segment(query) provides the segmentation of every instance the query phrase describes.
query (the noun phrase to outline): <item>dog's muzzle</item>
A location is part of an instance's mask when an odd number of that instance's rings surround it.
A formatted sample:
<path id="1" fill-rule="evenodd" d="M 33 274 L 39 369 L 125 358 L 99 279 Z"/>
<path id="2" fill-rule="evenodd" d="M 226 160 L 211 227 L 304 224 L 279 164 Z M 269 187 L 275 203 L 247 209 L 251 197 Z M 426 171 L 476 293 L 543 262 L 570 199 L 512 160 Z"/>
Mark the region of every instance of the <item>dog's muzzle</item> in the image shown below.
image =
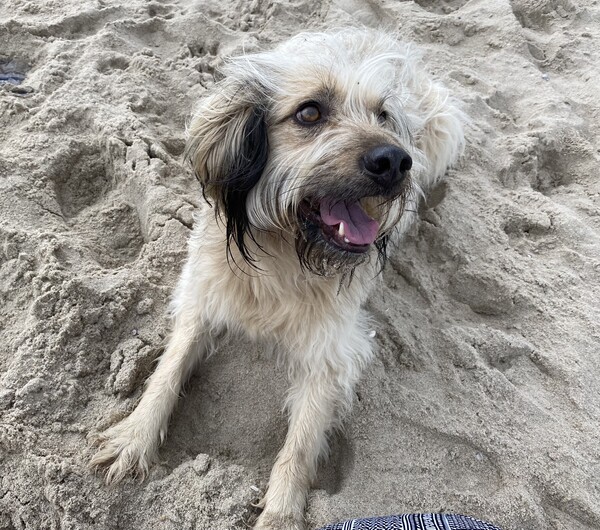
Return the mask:
<path id="1" fill-rule="evenodd" d="M 316 197 L 305 199 L 300 205 L 299 211 L 306 238 L 311 239 L 320 238 L 333 247 L 331 250 L 357 254 L 366 253 L 379 236 L 380 222 L 369 215 L 362 204 L 362 200 L 368 197 L 379 197 L 382 202 L 395 198 L 402 192 L 409 172 L 412 166 L 412 159 L 402 148 L 389 144 L 382 144 L 371 149 L 358 160 L 358 178 L 346 183 L 347 189 L 324 190 Z"/>

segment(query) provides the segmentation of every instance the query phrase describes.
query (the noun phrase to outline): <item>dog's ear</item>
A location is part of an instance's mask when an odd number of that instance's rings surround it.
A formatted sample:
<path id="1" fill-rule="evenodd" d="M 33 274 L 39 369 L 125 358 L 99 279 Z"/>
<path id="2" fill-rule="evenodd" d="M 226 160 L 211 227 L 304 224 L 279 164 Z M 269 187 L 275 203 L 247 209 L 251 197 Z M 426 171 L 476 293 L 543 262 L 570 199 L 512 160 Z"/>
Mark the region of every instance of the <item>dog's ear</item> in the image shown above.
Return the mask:
<path id="1" fill-rule="evenodd" d="M 428 78 L 422 77 L 416 88 L 419 111 L 419 117 L 423 119 L 422 126 L 416 135 L 416 143 L 425 156 L 426 171 L 422 178 L 421 186 L 426 189 L 430 188 L 443 177 L 447 169 L 454 164 L 462 153 L 465 143 L 463 125 L 469 120 L 445 88 Z"/>
<path id="2" fill-rule="evenodd" d="M 237 246 L 244 260 L 248 262 L 254 261 L 246 244 L 245 234 L 253 238 L 247 212 L 246 203 L 249 193 L 261 177 L 268 159 L 268 140 L 266 116 L 266 109 L 259 91 L 250 84 L 243 86 L 239 83 L 226 80 L 216 86 L 213 94 L 203 101 L 190 124 L 186 152 L 207 199 L 214 201 L 218 213 L 225 221 L 228 249 L 230 254 L 232 241 Z"/>

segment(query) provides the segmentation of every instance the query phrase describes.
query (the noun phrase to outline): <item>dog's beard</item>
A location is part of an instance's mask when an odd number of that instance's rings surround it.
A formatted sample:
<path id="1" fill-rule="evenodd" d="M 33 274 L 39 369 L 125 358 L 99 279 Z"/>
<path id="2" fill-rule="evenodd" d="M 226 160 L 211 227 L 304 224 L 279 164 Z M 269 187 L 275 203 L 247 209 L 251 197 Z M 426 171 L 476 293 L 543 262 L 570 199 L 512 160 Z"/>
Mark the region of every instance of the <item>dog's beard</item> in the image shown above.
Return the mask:
<path id="1" fill-rule="evenodd" d="M 314 274 L 326 277 L 341 276 L 342 281 L 346 279 L 351 280 L 355 268 L 372 260 L 375 253 L 379 271 L 381 271 L 387 259 L 387 247 L 390 236 L 381 236 L 374 244 L 374 250 L 365 253 L 357 254 L 346 252 L 332 251 L 331 245 L 321 238 L 317 227 L 311 226 L 303 230 L 296 240 L 296 250 L 301 266 L 306 270 Z"/>
<path id="2" fill-rule="evenodd" d="M 345 275 L 349 274 L 355 268 L 360 265 L 369 261 L 371 252 L 355 253 L 333 248 L 331 244 L 323 238 L 320 228 L 312 223 L 303 222 L 298 236 L 296 239 L 296 250 L 301 266 L 305 269 L 315 274 L 328 277 L 340 274 Z"/>
<path id="3" fill-rule="evenodd" d="M 346 245 L 336 233 L 338 226 L 332 224 L 335 220 L 324 221 L 310 206 L 310 201 L 304 201 L 298 216 L 299 229 L 295 242 L 295 247 L 301 266 L 306 270 L 314 274 L 327 277 L 339 275 L 343 278 L 351 278 L 356 267 L 376 260 L 380 272 L 386 262 L 389 233 L 401 218 L 404 208 L 405 199 L 408 187 L 403 187 L 402 192 L 390 198 L 371 198 L 373 202 L 377 204 L 376 211 L 378 220 L 364 221 L 369 225 L 374 222 L 375 226 L 358 226 L 358 230 L 369 231 L 377 228 L 382 221 L 386 231 L 373 237 L 372 241 L 364 234 L 358 235 L 358 245 L 352 245 L 346 238 Z M 392 205 L 395 206 L 393 215 L 390 210 Z"/>

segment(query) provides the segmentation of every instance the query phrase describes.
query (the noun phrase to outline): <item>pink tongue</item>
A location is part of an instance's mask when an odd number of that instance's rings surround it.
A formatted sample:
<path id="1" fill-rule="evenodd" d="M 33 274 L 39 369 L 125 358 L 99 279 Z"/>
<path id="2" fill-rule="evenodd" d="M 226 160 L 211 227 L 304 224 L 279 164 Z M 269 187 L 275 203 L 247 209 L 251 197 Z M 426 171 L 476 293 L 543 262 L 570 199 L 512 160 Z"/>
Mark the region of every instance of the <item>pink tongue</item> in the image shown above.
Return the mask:
<path id="1" fill-rule="evenodd" d="M 379 223 L 367 215 L 358 202 L 348 204 L 344 202 L 334 202 L 329 199 L 323 199 L 320 204 L 320 211 L 321 217 L 324 223 L 329 226 L 336 226 L 343 222 L 344 224 L 345 237 L 353 244 L 358 245 L 365 245 L 372 244 L 376 239 L 379 228 Z"/>

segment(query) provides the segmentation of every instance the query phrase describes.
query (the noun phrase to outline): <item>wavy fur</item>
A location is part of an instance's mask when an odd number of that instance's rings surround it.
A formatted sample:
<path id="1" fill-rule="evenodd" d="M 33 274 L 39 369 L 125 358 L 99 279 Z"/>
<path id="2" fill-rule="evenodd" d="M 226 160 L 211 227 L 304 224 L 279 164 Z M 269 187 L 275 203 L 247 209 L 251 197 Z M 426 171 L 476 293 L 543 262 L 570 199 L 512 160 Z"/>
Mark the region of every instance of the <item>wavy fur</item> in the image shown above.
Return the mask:
<path id="1" fill-rule="evenodd" d="M 167 432 L 168 421 L 183 384 L 199 360 L 207 355 L 215 338 L 226 328 L 277 342 L 280 359 L 287 364 L 290 386 L 286 402 L 289 418 L 288 435 L 273 468 L 255 530 L 302 530 L 307 490 L 316 473 L 318 457 L 326 451 L 327 432 L 339 421 L 341 412 L 349 410 L 355 384 L 372 355 L 369 319 L 361 308 L 369 292 L 376 269 L 377 254 L 384 258 L 389 236 L 404 232 L 413 220 L 419 196 L 439 180 L 464 147 L 463 116 L 446 89 L 429 77 L 415 48 L 381 32 L 354 29 L 325 33 L 302 33 L 270 51 L 234 58 L 224 66 L 224 78 L 200 104 L 190 125 L 187 154 L 208 199 L 216 209 L 216 218 L 208 208 L 197 214 L 189 246 L 189 254 L 172 301 L 173 331 L 168 345 L 134 412 L 103 435 L 91 465 L 107 469 L 106 481 L 120 480 L 129 470 L 144 474 Z M 301 212 L 330 197 L 355 202 L 379 222 L 379 233 L 369 252 L 360 254 L 341 250 L 322 237 L 321 228 Z M 414 160 L 411 171 L 387 190 L 359 168 L 366 151 L 377 145 L 391 145 L 407 151 Z M 308 100 L 319 105 L 323 119 L 311 128 L 298 122 L 296 111 Z"/>

